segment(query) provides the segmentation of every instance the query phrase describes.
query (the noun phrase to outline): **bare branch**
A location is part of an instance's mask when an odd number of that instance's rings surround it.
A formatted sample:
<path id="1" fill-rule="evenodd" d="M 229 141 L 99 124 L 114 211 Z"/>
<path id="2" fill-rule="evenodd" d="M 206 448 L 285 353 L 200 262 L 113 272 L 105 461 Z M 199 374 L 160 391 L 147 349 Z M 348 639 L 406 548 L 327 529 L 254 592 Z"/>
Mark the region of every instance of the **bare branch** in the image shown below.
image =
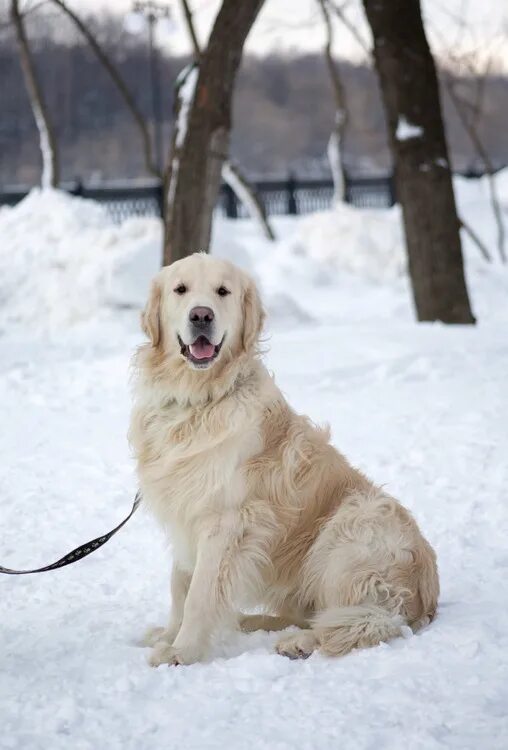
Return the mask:
<path id="1" fill-rule="evenodd" d="M 146 121 L 138 108 L 133 96 L 116 67 L 86 23 L 62 0 L 50 0 L 53 4 L 57 6 L 69 17 L 85 38 L 108 74 L 122 97 L 137 126 L 143 142 L 144 158 L 147 171 L 157 177 L 161 178 L 161 174 L 154 160 L 151 138 Z"/>
<path id="2" fill-rule="evenodd" d="M 349 31 L 370 60 L 372 57 L 372 52 L 367 42 L 363 38 L 356 27 L 345 14 L 344 10 L 345 4 L 340 6 L 331 0 L 329 3 L 331 9 Z"/>
<path id="3" fill-rule="evenodd" d="M 222 178 L 227 183 L 244 205 L 252 218 L 256 219 L 262 228 L 264 234 L 267 239 L 272 241 L 276 239 L 274 232 L 267 219 L 266 213 L 262 202 L 253 187 L 242 173 L 237 165 L 232 163 L 231 160 L 227 160 L 222 167 Z"/>
<path id="4" fill-rule="evenodd" d="M 193 17 L 192 12 L 189 5 L 188 0 L 180 0 L 185 19 L 188 32 L 191 39 L 195 59 L 199 62 L 201 55 L 201 48 L 198 40 L 193 21 Z"/>
<path id="5" fill-rule="evenodd" d="M 465 223 L 463 219 L 459 217 L 460 226 L 469 236 L 474 243 L 478 248 L 484 259 L 488 262 L 492 262 L 492 258 L 486 246 L 480 239 L 476 232 L 472 228 L 469 224 Z"/>
<path id="6" fill-rule="evenodd" d="M 471 54 L 461 55 L 450 51 L 449 56 L 452 61 L 464 65 L 470 77 L 476 79 L 476 94 L 474 103 L 457 93 L 457 82 L 447 70 L 443 71 L 441 78 L 461 123 L 469 138 L 478 157 L 483 164 L 488 182 L 492 208 L 497 228 L 497 243 L 499 256 L 502 262 L 506 264 L 505 239 L 505 232 L 504 221 L 497 191 L 494 168 L 487 150 L 479 134 L 479 123 L 482 112 L 484 88 L 492 63 L 492 58 L 487 59 L 482 71 L 478 72 L 478 66 L 474 64 Z M 436 35 L 444 44 L 444 38 L 440 31 L 433 29 Z M 471 231 L 469 227 L 469 233 L 472 238 Z"/>
<path id="7" fill-rule="evenodd" d="M 445 86 L 461 122 L 470 139 L 473 146 L 478 156 L 483 163 L 488 182 L 491 199 L 492 208 L 497 226 L 497 242 L 499 255 L 502 262 L 506 264 L 505 241 L 505 231 L 504 222 L 500 205 L 495 178 L 495 171 L 489 155 L 482 141 L 473 121 L 468 118 L 466 113 L 467 107 L 472 105 L 456 93 L 454 82 L 450 76 L 445 75 L 444 80 Z"/>

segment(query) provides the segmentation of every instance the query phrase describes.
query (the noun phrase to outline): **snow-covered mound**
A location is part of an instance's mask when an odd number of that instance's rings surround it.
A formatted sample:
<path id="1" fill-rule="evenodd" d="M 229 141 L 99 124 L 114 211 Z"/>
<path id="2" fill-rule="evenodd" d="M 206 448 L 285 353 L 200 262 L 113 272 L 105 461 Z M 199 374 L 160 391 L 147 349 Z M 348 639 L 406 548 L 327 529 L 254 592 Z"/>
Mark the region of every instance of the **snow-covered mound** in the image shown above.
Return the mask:
<path id="1" fill-rule="evenodd" d="M 54 328 L 96 316 L 107 305 L 141 305 L 145 297 L 149 279 L 156 271 L 159 265 L 156 249 L 160 247 L 160 222 L 156 219 L 129 219 L 119 226 L 113 224 L 103 207 L 93 201 L 81 199 L 56 190 L 34 190 L 14 208 L 5 207 L 0 210 L 0 327 L 15 323 L 43 329 Z"/>
<path id="2" fill-rule="evenodd" d="M 406 263 L 399 205 L 387 210 L 359 209 L 340 202 L 332 209 L 303 217 L 300 223 L 300 230 L 293 240 L 295 250 L 305 254 L 312 260 L 328 264 L 335 270 L 344 270 L 352 272 L 370 280 L 381 281 L 392 279 L 402 275 L 405 271 Z"/>
<path id="3" fill-rule="evenodd" d="M 122 309 L 140 309 L 146 298 L 149 281 L 160 266 L 162 229 L 160 220 L 153 218 L 131 218 L 116 226 L 101 205 L 58 191 L 33 190 L 17 207 L 0 209 L 0 331 L 16 324 L 44 331 L 87 320 Z M 272 327 L 305 323 L 320 317 L 323 310 L 330 316 L 330 302 L 335 297 L 333 309 L 338 316 L 355 314 L 350 310 L 341 309 L 341 287 L 367 282 L 372 284 L 372 294 L 379 299 L 381 316 L 394 311 L 394 296 L 386 293 L 387 285 L 402 284 L 406 308 L 410 302 L 405 276 L 406 263 L 400 210 L 398 206 L 388 210 L 364 210 L 341 204 L 329 210 L 301 217 L 277 217 L 273 219 L 279 241 L 268 244 L 250 221 L 232 221 L 219 217 L 215 220 L 212 252 L 235 262 L 253 274 L 261 287 Z M 473 228 L 497 260 L 496 233 L 486 179 L 468 180 L 457 178 L 455 184 L 460 214 Z M 497 308 L 506 290 L 506 280 L 481 259 L 478 249 L 464 232 L 463 240 L 470 283 L 491 284 L 492 293 L 484 294 L 480 306 L 483 314 L 486 305 Z M 503 211 L 508 212 L 508 169 L 496 177 Z M 318 286 L 323 294 L 317 299 L 309 293 Z"/>

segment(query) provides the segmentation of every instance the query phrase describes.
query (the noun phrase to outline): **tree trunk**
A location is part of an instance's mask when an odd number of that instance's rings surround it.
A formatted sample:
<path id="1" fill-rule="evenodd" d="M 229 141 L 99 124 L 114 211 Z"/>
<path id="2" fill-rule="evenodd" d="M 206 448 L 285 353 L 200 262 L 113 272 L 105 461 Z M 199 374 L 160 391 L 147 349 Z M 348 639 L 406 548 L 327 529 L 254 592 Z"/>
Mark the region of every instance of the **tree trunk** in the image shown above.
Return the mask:
<path id="1" fill-rule="evenodd" d="M 419 321 L 439 320 L 447 323 L 474 323 L 465 281 L 459 227 L 442 116 L 435 66 L 424 31 L 419 0 L 362 0 L 373 35 L 375 62 L 380 82 L 392 153 L 394 158 L 397 195 L 402 207 L 413 294 Z"/>
<path id="2" fill-rule="evenodd" d="M 241 171 L 239 167 L 228 159 L 223 162 L 221 176 L 223 181 L 231 187 L 239 201 L 244 204 L 250 216 L 259 223 L 265 238 L 271 241 L 275 240 L 275 234 L 269 222 L 263 205 L 255 189 L 249 182 L 247 178 Z M 201 47 L 198 40 L 193 20 L 193 15 L 188 0 L 181 0 L 181 5 L 194 54 L 194 62 L 199 65 L 202 56 Z"/>
<path id="3" fill-rule="evenodd" d="M 343 202 L 346 198 L 346 171 L 344 162 L 345 144 L 345 137 L 349 121 L 349 116 L 345 91 L 340 70 L 333 57 L 333 28 L 329 10 L 327 0 L 317 0 L 322 14 L 326 32 L 326 41 L 324 51 L 325 59 L 330 77 L 335 103 L 335 116 L 334 127 L 329 140 L 327 150 L 334 186 L 334 197 L 336 202 Z"/>
<path id="4" fill-rule="evenodd" d="M 20 59 L 25 85 L 36 124 L 39 134 L 42 163 L 41 188 L 56 187 L 59 182 L 59 168 L 56 138 L 51 124 L 39 81 L 37 76 L 24 26 L 22 15 L 19 8 L 19 0 L 11 0 L 11 17 L 16 33 Z"/>
<path id="5" fill-rule="evenodd" d="M 222 166 L 229 153 L 229 134 L 231 126 L 231 102 L 234 83 L 246 37 L 262 5 L 264 0 L 223 0 L 207 45 L 200 58 L 198 76 L 194 86 L 184 84 L 177 121 L 167 197 L 164 258 L 165 265 L 196 251 L 207 251 L 210 243 L 212 218 L 219 190 Z"/>

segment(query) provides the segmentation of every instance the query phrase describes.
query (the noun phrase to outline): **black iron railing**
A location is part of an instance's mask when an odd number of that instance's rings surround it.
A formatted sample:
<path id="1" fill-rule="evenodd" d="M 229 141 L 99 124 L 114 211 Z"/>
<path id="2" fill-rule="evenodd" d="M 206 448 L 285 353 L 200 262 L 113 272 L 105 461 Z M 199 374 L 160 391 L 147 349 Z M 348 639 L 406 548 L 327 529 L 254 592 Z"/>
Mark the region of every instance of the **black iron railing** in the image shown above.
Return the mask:
<path id="1" fill-rule="evenodd" d="M 334 191 L 331 179 L 300 179 L 291 176 L 284 180 L 266 180 L 253 183 L 268 215 L 299 215 L 327 209 L 332 205 Z M 103 204 L 115 222 L 119 223 L 127 218 L 135 216 L 162 216 L 163 198 L 161 185 L 157 183 L 90 186 L 77 182 L 72 184 L 63 184 L 62 188 L 72 194 L 97 201 Z M 396 202 L 392 176 L 387 177 L 357 178 L 347 177 L 345 187 L 346 201 L 353 205 L 364 208 L 388 208 Z M 230 218 L 242 218 L 248 215 L 247 209 L 238 199 L 229 185 L 223 184 L 220 191 L 217 209 L 224 215 Z M 16 205 L 27 193 L 27 189 L 0 192 L 0 205 Z"/>

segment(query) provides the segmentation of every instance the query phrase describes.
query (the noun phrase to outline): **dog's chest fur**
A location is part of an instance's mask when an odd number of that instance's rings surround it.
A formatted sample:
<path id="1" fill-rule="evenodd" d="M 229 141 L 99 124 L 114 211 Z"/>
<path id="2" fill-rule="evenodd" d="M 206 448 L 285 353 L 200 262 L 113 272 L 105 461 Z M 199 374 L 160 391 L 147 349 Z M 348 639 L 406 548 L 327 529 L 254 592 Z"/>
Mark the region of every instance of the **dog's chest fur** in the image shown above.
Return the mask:
<path id="1" fill-rule="evenodd" d="M 194 567 L 199 539 L 226 524 L 233 524 L 246 495 L 245 475 L 242 469 L 246 461 L 262 449 L 259 427 L 259 410 L 247 407 L 253 399 L 243 399 L 237 395 L 222 399 L 219 403 L 196 407 L 183 407 L 175 402 L 157 403 L 142 393 L 132 416 L 130 436 L 138 461 L 138 469 L 141 487 L 146 503 L 172 538 L 174 558 L 182 569 L 192 571 Z"/>

